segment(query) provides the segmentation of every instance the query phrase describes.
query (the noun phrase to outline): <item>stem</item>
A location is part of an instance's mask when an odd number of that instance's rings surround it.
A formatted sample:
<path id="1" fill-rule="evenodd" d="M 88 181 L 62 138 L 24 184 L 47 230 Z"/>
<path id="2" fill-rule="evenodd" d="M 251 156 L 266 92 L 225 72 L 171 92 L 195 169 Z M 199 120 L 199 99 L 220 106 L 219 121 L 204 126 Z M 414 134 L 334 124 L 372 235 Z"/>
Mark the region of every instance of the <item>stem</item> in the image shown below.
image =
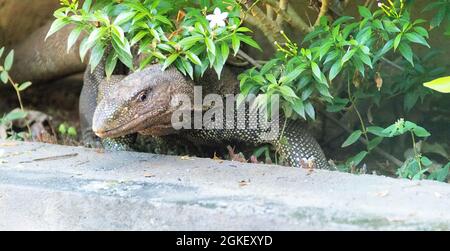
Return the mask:
<path id="1" fill-rule="evenodd" d="M 20 90 L 18 88 L 18 84 L 16 84 L 8 74 L 8 79 L 10 83 L 14 89 L 16 93 L 16 97 L 17 96 L 21 111 L 24 112 L 26 112 L 25 111 L 22 100 L 20 93 Z M 28 123 L 28 121 L 25 121 L 30 138 L 31 136 L 31 129 Z"/>
<path id="2" fill-rule="evenodd" d="M 416 147 L 416 143 L 415 138 L 413 131 L 410 131 L 412 140 L 414 153 L 414 157 L 416 160 L 418 164 L 421 171 L 422 171 L 422 166 L 419 155 L 418 154 Z"/>
<path id="3" fill-rule="evenodd" d="M 361 125 L 362 131 L 364 136 L 367 141 L 368 142 L 369 142 L 369 138 L 368 137 L 366 128 L 364 122 L 360 113 L 357 107 L 356 101 L 352 95 L 350 84 L 350 78 L 348 78 L 348 93 L 350 101 L 352 104 L 351 106 L 353 107 L 357 115 Z"/>

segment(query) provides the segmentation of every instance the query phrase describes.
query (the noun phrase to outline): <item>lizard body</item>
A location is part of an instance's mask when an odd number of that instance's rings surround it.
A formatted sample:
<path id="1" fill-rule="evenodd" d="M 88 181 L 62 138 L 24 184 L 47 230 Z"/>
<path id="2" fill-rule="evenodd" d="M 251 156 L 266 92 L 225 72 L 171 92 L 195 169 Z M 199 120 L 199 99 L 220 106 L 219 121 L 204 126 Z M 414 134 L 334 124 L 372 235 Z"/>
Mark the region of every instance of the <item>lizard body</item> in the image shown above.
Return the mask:
<path id="1" fill-rule="evenodd" d="M 255 146 L 267 143 L 274 145 L 277 150 L 290 166 L 301 167 L 306 160 L 313 159 L 317 168 L 328 168 L 328 164 L 322 150 L 316 141 L 309 133 L 304 125 L 295 121 L 276 121 L 278 127 L 283 129 L 282 132 L 278 131 L 268 139 L 261 136 L 268 131 L 259 127 L 257 117 L 250 112 L 246 114 L 246 124 L 255 126 L 254 129 L 248 128 L 218 129 L 185 129 L 178 131 L 174 129 L 171 120 L 174 112 L 193 108 L 173 101 L 178 95 L 183 94 L 194 100 L 194 86 L 199 85 L 203 87 L 203 95 L 214 93 L 222 95 L 238 93 L 238 85 L 237 76 L 226 66 L 220 80 L 212 71 L 207 71 L 204 77 L 195 82 L 182 75 L 176 68 L 170 68 L 163 72 L 160 65 L 154 64 L 139 72 L 129 75 L 110 87 L 98 104 L 94 114 L 93 123 L 93 130 L 100 138 L 115 138 L 134 133 L 138 133 L 146 135 L 161 136 L 178 133 L 179 136 L 201 145 L 212 145 L 232 143 L 251 145 Z"/>

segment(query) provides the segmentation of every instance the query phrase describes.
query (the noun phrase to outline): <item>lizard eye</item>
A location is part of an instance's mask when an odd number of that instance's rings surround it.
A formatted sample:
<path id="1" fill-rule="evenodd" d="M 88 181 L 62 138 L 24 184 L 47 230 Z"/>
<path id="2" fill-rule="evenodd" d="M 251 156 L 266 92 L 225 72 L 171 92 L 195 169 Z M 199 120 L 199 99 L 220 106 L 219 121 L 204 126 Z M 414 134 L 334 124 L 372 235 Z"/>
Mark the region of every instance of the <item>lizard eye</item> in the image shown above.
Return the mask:
<path id="1" fill-rule="evenodd" d="M 141 102 L 143 102 L 147 100 L 148 96 L 148 94 L 149 90 L 148 90 L 141 92 L 138 96 L 138 100 Z"/>
<path id="2" fill-rule="evenodd" d="M 147 95 L 148 94 L 144 93 L 139 96 L 139 100 L 142 102 L 146 100 L 147 99 Z"/>

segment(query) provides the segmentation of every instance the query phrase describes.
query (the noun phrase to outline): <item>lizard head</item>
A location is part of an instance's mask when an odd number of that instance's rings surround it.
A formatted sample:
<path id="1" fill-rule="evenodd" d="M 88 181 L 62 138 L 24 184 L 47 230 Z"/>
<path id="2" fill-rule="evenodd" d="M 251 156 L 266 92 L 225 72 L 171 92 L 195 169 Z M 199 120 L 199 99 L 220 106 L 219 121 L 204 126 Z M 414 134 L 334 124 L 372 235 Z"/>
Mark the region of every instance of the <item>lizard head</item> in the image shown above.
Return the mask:
<path id="1" fill-rule="evenodd" d="M 133 133 L 149 134 L 155 136 L 160 136 L 169 134 L 174 132 L 171 123 L 171 118 L 174 111 L 181 108 L 181 103 L 172 101 L 178 94 L 183 94 L 193 98 L 193 88 L 194 82 L 181 74 L 176 68 L 172 67 L 162 72 L 162 66 L 158 64 L 154 64 L 141 71 L 133 73 L 124 78 L 116 84 L 112 84 L 105 88 L 100 87 L 99 90 L 105 92 L 100 94 L 101 98 L 96 108 L 93 119 L 93 130 L 96 135 L 102 138 L 109 137 L 114 138 Z"/>

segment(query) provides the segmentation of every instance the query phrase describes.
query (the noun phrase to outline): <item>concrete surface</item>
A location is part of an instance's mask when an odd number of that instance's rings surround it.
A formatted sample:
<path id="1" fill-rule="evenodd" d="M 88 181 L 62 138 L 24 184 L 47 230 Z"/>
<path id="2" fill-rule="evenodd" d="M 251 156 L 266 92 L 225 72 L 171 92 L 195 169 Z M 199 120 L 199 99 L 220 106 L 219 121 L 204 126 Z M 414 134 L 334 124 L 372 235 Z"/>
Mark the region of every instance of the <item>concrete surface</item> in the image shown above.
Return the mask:
<path id="1" fill-rule="evenodd" d="M 450 188 L 449 184 L 427 181 L 416 182 L 369 175 L 353 175 L 342 173 L 316 170 L 311 173 L 305 170 L 285 167 L 244 164 L 203 159 L 196 159 L 126 152 L 106 153 L 97 150 L 41 144 L 0 141 L 0 230 L 323 230 L 450 230 Z"/>

